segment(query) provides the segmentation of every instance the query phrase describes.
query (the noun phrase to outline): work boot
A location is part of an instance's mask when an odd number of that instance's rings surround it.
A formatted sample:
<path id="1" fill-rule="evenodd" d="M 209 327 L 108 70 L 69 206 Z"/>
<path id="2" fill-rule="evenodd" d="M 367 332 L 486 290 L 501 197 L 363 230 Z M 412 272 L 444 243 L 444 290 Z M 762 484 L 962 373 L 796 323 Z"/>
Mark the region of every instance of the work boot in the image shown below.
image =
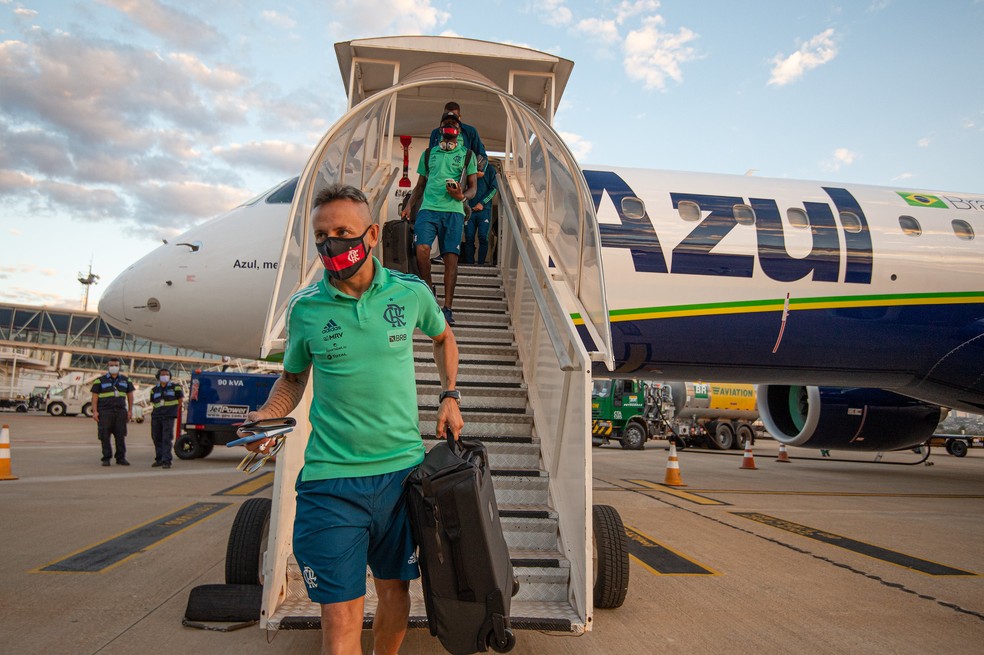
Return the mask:
<path id="1" fill-rule="evenodd" d="M 126 459 L 120 459 L 122 460 L 117 460 L 117 465 L 129 466 L 130 464 Z"/>
<path id="2" fill-rule="evenodd" d="M 108 460 L 102 460 L 102 466 L 108 467 L 109 465 L 110 467 L 110 461 Z"/>
<path id="3" fill-rule="evenodd" d="M 169 469 L 171 468 L 171 464 L 172 463 L 166 462 L 162 464 L 163 469 Z"/>
<path id="4" fill-rule="evenodd" d="M 158 461 L 154 461 L 152 465 L 152 467 L 158 467 L 162 466 L 162 462 Z"/>
<path id="5" fill-rule="evenodd" d="M 453 327 L 455 323 L 452 310 L 449 308 L 445 307 L 441 309 L 448 324 Z"/>

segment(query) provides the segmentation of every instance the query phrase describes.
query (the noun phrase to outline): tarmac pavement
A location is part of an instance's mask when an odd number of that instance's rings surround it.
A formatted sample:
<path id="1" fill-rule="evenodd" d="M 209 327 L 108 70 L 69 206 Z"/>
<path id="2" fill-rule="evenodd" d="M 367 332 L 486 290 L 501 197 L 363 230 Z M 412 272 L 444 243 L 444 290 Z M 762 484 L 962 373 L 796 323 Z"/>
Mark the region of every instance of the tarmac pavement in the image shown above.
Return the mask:
<path id="1" fill-rule="evenodd" d="M 632 559 L 629 593 L 621 609 L 596 611 L 591 632 L 578 636 L 519 631 L 515 653 L 790 653 L 980 653 L 984 631 L 984 448 L 958 459 L 934 448 L 929 465 L 902 466 L 919 458 L 911 452 L 886 455 L 884 463 L 873 463 L 871 453 L 820 458 L 818 452 L 790 448 L 791 464 L 776 463 L 774 442 L 760 440 L 754 452 L 758 470 L 740 470 L 741 452 L 681 451 L 681 474 L 687 488 L 662 487 L 668 453 L 654 441 L 643 451 L 625 451 L 616 446 L 594 449 L 594 503 L 613 505 L 641 543 L 648 540 L 696 571 L 677 575 L 659 571 L 665 561 Z M 243 451 L 219 447 L 206 459 L 176 462 L 171 470 L 154 469 L 149 423 L 129 425 L 128 466 L 101 467 L 95 422 L 85 418 L 3 413 L 0 422 L 10 426 L 12 469 L 18 480 L 0 482 L 0 616 L 2 653 L 89 654 L 207 653 L 245 655 L 319 652 L 320 634 L 315 631 L 265 633 L 254 627 L 221 634 L 180 625 L 190 590 L 197 585 L 224 582 L 225 545 L 238 505 L 251 496 L 216 495 L 249 479 L 234 468 Z M 174 530 L 152 542 L 135 542 L 128 556 L 108 564 L 92 549 L 172 514 Z M 411 630 L 401 653 L 418 654 L 443 652 L 426 630 Z M 99 569 L 93 572 L 50 570 L 78 566 Z M 363 636 L 364 652 L 372 652 L 369 632 Z"/>

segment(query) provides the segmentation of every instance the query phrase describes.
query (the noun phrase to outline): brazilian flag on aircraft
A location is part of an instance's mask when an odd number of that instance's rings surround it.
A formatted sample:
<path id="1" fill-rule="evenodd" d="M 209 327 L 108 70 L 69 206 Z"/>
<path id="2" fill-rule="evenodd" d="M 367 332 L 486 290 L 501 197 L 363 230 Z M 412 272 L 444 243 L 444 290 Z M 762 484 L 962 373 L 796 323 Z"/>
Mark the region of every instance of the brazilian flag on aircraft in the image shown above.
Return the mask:
<path id="1" fill-rule="evenodd" d="M 938 196 L 914 192 L 897 192 L 910 206 L 914 206 L 936 208 L 947 208 L 947 206 Z"/>

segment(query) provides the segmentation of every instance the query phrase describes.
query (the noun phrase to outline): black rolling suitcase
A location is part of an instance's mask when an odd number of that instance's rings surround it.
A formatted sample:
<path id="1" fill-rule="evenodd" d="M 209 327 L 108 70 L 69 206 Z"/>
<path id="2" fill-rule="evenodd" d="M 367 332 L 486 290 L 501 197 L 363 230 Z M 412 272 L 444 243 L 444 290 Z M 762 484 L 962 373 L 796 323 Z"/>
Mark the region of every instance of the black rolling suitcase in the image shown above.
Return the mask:
<path id="1" fill-rule="evenodd" d="M 484 651 L 489 647 L 498 652 L 508 652 L 516 644 L 509 617 L 511 598 L 519 587 L 514 577 L 508 549 L 502 532 L 485 445 L 474 441 L 455 441 L 450 437 L 431 449 L 420 466 L 410 475 L 408 489 L 411 520 L 418 547 L 426 611 L 430 630 L 450 653 L 461 655 Z"/>
<path id="2" fill-rule="evenodd" d="M 384 265 L 389 268 L 406 273 L 419 274 L 413 241 L 413 235 L 412 224 L 408 221 L 399 219 L 386 222 L 383 227 L 382 238 Z"/>

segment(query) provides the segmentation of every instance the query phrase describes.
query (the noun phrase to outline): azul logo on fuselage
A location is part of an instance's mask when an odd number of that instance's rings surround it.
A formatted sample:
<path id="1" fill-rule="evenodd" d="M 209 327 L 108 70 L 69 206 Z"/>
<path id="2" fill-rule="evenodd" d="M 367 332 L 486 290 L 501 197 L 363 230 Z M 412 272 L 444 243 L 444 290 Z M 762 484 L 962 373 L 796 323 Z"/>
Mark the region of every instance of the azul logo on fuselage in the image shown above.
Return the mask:
<path id="1" fill-rule="evenodd" d="M 754 271 L 755 255 L 712 252 L 713 248 L 739 224 L 735 214 L 735 206 L 749 207 L 754 211 L 758 261 L 764 274 L 777 281 L 790 282 L 810 276 L 813 281 L 838 282 L 842 255 L 847 257 L 843 282 L 871 284 L 873 252 L 868 222 L 858 202 L 845 188 L 821 187 L 833 203 L 834 209 L 827 203 L 803 202 L 813 241 L 811 251 L 801 258 L 789 254 L 779 207 L 773 199 L 717 195 L 686 193 L 670 193 L 673 208 L 678 210 L 682 202 L 697 204 L 702 217 L 687 236 L 672 249 L 669 267 L 658 235 L 648 214 L 629 215 L 623 210 L 622 199 L 638 197 L 625 181 L 614 172 L 585 170 L 584 175 L 592 194 L 596 212 L 606 191 L 613 203 L 621 224 L 600 224 L 602 247 L 629 248 L 635 270 L 644 272 L 752 278 Z M 843 235 L 846 253 L 842 253 L 839 235 Z M 842 226 L 835 220 L 834 210 L 839 214 Z"/>

